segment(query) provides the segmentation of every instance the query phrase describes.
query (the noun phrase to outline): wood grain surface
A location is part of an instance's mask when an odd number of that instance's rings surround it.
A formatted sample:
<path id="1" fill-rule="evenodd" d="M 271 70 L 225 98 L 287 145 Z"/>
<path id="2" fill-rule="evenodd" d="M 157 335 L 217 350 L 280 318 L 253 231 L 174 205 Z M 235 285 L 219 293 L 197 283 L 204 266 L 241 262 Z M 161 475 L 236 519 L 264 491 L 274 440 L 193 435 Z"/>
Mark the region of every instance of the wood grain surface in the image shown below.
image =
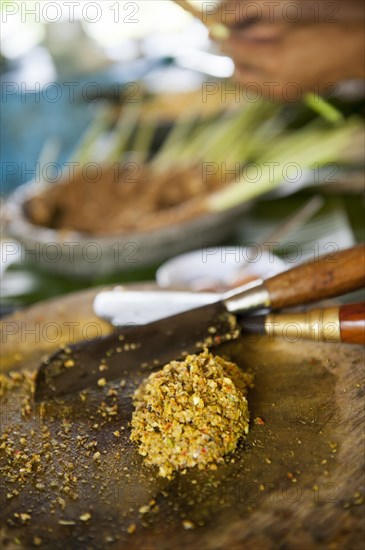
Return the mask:
<path id="1" fill-rule="evenodd" d="M 349 250 L 335 251 L 320 257 L 313 262 L 301 265 L 287 272 L 282 273 L 269 279 L 264 283 L 270 294 L 272 309 L 278 309 L 294 305 L 312 302 L 334 296 L 338 296 L 347 292 L 363 287 L 365 279 L 365 256 L 364 245 L 360 245 Z"/>
<path id="2" fill-rule="evenodd" d="M 363 549 L 363 508 L 363 350 L 359 346 L 280 341 L 272 342 L 265 337 L 251 336 L 220 348 L 219 352 L 255 374 L 255 387 L 248 396 L 252 424 L 248 437 L 218 470 L 197 471 L 193 469 L 169 482 L 157 476 L 155 470 L 144 467 L 135 447 L 129 440 L 129 422 L 131 415 L 131 393 L 148 373 L 142 369 L 122 373 L 125 383 L 113 398 L 108 396 L 109 386 L 92 390 L 84 402 L 74 396 L 56 405 L 49 405 L 42 414 L 31 402 L 31 410 L 24 419 L 21 414 L 22 391 L 18 390 L 1 401 L 2 431 L 18 442 L 22 436 L 27 442 L 26 447 L 15 447 L 15 454 L 20 449 L 28 454 L 42 452 L 42 433 L 49 432 L 52 452 L 46 460 L 44 455 L 22 483 L 11 483 L 5 474 L 2 479 L 1 506 L 1 542 L 3 548 L 68 548 L 158 550 L 278 549 Z M 93 315 L 91 306 L 94 290 L 37 305 L 2 322 L 4 370 L 34 369 L 44 355 L 58 347 L 59 343 L 26 336 L 22 327 L 43 329 L 55 322 L 63 327 L 62 342 L 67 334 L 69 323 L 76 323 L 74 338 L 79 338 L 92 323 L 100 323 Z M 109 406 L 113 402 L 117 403 L 117 415 L 103 417 L 103 403 Z M 6 467 L 14 458 L 1 452 L 1 462 Z M 183 522 L 189 520 L 194 529 L 186 529 Z M 99 324 L 104 333 L 109 330 L 107 324 Z M 20 492 L 11 498 L 6 497 L 15 490 Z M 28 514 L 23 522 L 20 514 Z"/>

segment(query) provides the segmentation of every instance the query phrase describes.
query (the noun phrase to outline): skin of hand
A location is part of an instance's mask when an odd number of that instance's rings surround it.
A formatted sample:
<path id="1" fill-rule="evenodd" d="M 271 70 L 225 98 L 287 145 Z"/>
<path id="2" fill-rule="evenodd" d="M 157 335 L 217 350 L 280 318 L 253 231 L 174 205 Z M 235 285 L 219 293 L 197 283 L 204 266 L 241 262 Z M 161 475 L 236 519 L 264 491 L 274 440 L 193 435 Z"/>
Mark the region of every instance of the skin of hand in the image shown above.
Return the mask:
<path id="1" fill-rule="evenodd" d="M 207 0 L 202 2 L 201 12 L 203 22 L 207 24 L 221 23 L 231 27 L 250 22 L 277 22 L 281 21 L 309 23 L 318 22 L 335 22 L 358 21 L 365 19 L 365 3 L 361 0 L 253 0 Z M 181 0 L 186 4 L 188 0 Z M 195 0 L 191 0 L 193 5 Z"/>
<path id="2" fill-rule="evenodd" d="M 264 17 L 255 22 L 240 18 L 236 15 L 229 25 L 229 37 L 222 41 L 222 51 L 233 58 L 235 65 L 235 78 L 241 85 L 255 87 L 256 91 L 272 100 L 285 101 L 298 101 L 303 93 L 310 91 L 327 95 L 333 94 L 337 88 L 337 83 L 343 80 L 355 78 L 364 78 L 364 54 L 365 32 L 362 18 L 354 20 L 349 17 L 339 21 L 311 21 L 305 18 L 292 22 L 281 17 L 273 22 Z M 236 10 L 246 4 L 245 0 L 234 2 Z M 229 0 L 231 15 L 233 15 L 233 1 Z M 304 0 L 296 4 L 309 4 Z M 274 4 L 289 4 L 285 2 L 274 2 Z"/>

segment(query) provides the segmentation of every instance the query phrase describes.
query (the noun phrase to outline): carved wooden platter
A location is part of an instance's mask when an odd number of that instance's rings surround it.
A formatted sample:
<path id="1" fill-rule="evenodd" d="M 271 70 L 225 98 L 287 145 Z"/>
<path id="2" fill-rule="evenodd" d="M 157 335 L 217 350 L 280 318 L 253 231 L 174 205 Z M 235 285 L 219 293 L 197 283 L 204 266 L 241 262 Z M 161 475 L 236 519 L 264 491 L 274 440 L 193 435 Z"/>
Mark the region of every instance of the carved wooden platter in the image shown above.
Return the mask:
<path id="1" fill-rule="evenodd" d="M 354 549 L 363 547 L 363 396 L 363 348 L 345 345 L 279 341 L 251 338 L 220 346 L 215 351 L 255 374 L 255 387 L 248 396 L 252 425 L 247 439 L 215 470 L 192 470 L 169 481 L 158 477 L 155 470 L 144 466 L 135 446 L 129 441 L 132 391 L 148 374 L 145 369 L 122 373 L 122 382 L 108 386 L 89 391 L 84 400 L 74 395 L 57 404 L 35 407 L 31 398 L 24 403 L 25 393 L 20 384 L 1 398 L 2 431 L 1 538 L 3 548 L 103 548 L 150 550 L 180 549 L 205 550 L 255 548 L 329 548 Z M 34 370 L 44 356 L 70 341 L 92 338 L 110 331 L 109 326 L 95 317 L 92 310 L 95 289 L 44 302 L 2 320 L 2 371 Z"/>

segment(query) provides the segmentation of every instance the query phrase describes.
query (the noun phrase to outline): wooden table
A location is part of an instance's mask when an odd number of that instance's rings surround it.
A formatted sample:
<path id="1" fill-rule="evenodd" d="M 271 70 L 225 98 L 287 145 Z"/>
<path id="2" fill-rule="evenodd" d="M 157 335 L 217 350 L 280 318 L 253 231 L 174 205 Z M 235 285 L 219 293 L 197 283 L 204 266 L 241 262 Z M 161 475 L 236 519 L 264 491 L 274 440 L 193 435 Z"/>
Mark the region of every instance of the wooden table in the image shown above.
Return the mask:
<path id="1" fill-rule="evenodd" d="M 123 548 L 143 550 L 188 549 L 193 550 L 295 548 L 361 549 L 363 537 L 363 395 L 363 348 L 346 345 L 260 340 L 250 338 L 223 346 L 217 351 L 255 373 L 255 387 L 249 395 L 251 427 L 248 437 L 219 469 L 199 472 L 193 469 L 169 482 L 156 476 L 155 470 L 144 467 L 135 447 L 129 442 L 130 396 L 133 390 L 148 373 L 142 369 L 125 374 L 126 383 L 115 398 L 109 398 L 103 388 L 90 392 L 85 403 L 73 395 L 64 404 L 47 406 L 44 417 L 40 417 L 40 409 L 31 405 L 31 413 L 25 417 L 20 412 L 21 392 L 16 391 L 2 401 L 2 430 L 16 442 L 13 450 L 6 458 L 1 448 L 2 463 L 9 463 L 21 452 L 31 454 L 41 451 L 41 458 L 23 483 L 11 483 L 4 475 L 1 493 L 3 548 L 30 548 L 35 545 L 45 548 Z M 95 317 L 92 310 L 92 300 L 98 290 L 89 290 L 38 304 L 3 320 L 2 325 L 3 370 L 35 369 L 43 356 L 71 340 L 75 341 L 110 331 L 109 326 Z M 118 405 L 118 414 L 102 416 L 103 402 L 111 406 L 111 400 Z M 50 456 L 45 458 L 43 430 L 50 433 Z M 193 522 L 194 528 L 185 530 L 183 521 Z M 148 512 L 140 513 L 141 506 L 151 506 Z M 25 448 L 18 443 L 23 435 L 26 441 Z M 6 498 L 15 488 L 20 494 Z"/>

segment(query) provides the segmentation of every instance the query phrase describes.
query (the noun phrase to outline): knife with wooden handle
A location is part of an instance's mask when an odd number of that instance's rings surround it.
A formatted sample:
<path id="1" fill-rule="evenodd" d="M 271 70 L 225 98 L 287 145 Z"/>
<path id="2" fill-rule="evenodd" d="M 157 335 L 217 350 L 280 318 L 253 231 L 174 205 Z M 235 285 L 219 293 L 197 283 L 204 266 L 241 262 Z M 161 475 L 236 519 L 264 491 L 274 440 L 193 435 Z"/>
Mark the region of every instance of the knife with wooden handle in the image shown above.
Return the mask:
<path id="1" fill-rule="evenodd" d="M 365 282 L 365 249 L 363 244 L 358 246 L 321 256 L 315 260 L 298 266 L 264 281 L 252 283 L 251 288 L 243 287 L 236 289 L 226 294 L 223 301 L 228 311 L 233 312 L 247 311 L 261 308 L 280 309 L 304 304 L 344 294 L 363 287 Z"/>
<path id="2" fill-rule="evenodd" d="M 225 341 L 237 338 L 240 333 L 240 328 L 233 313 L 243 313 L 262 308 L 275 309 L 303 304 L 338 295 L 361 288 L 364 284 L 365 261 L 364 245 L 326 255 L 306 264 L 301 265 L 261 282 L 239 288 L 224 295 L 219 301 L 141 326 L 119 330 L 109 336 L 91 341 L 78 343 L 66 350 L 61 350 L 41 365 L 37 373 L 35 394 L 36 400 L 42 400 L 95 386 L 101 378 L 106 381 L 117 379 L 127 370 L 139 367 L 143 364 L 146 368 L 164 364 L 187 354 L 199 351 L 205 347 L 212 347 Z M 103 365 L 102 372 L 99 365 Z"/>
<path id="3" fill-rule="evenodd" d="M 272 339 L 279 337 L 291 342 L 307 339 L 317 342 L 339 342 L 353 344 L 365 344 L 365 302 L 350 304 L 335 307 L 311 309 L 303 312 L 271 313 L 265 316 L 246 317 L 238 320 L 244 334 L 265 335 Z"/>

